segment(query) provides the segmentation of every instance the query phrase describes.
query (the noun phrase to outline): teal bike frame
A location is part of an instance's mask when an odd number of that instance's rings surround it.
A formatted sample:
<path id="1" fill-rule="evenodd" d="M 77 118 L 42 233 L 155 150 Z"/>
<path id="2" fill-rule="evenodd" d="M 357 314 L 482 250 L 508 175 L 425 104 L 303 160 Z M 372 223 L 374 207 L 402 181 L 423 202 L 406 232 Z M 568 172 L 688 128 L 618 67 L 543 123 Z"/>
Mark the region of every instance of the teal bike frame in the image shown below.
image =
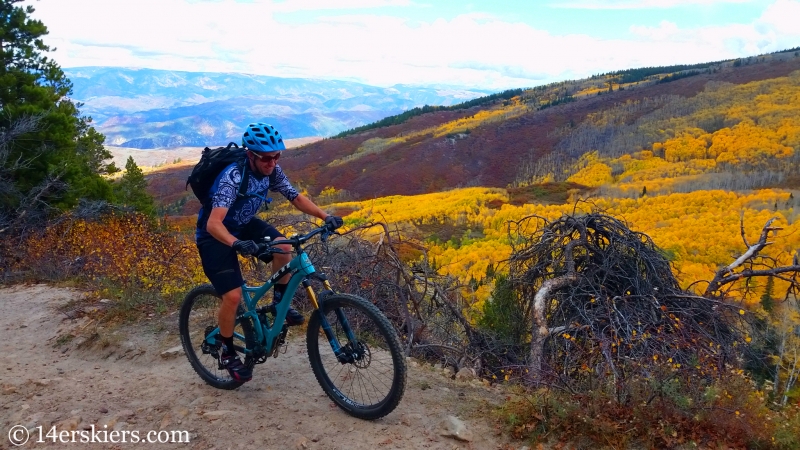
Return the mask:
<path id="1" fill-rule="evenodd" d="M 321 280 L 327 292 L 334 292 L 324 274 L 318 274 L 301 245 L 318 233 L 326 233 L 324 226 L 303 236 L 273 241 L 267 244 L 262 244 L 267 252 L 278 253 L 278 249 L 271 249 L 275 245 L 291 244 L 297 254 L 290 262 L 278 270 L 262 286 L 248 286 L 245 282 L 242 286 L 242 294 L 246 311 L 236 316 L 236 320 L 251 319 L 254 326 L 256 351 L 259 354 L 253 355 L 253 349 L 236 348 L 247 356 L 256 357 L 273 354 L 280 335 L 285 332 L 284 327 L 275 325 L 284 323 L 292 299 L 299 286 L 303 285 L 314 308 L 318 310 L 320 306 L 315 293 L 308 280 L 309 275 Z M 259 314 L 257 304 L 276 283 L 276 282 L 287 274 L 291 275 L 281 301 L 277 304 L 275 316 L 271 324 L 265 314 Z M 341 347 L 324 314 L 320 314 L 321 325 L 336 356 L 342 355 Z M 337 309 L 336 313 L 349 339 L 355 342 L 355 337 L 343 313 Z M 215 338 L 219 332 L 219 328 L 215 328 L 205 339 L 211 346 L 216 344 Z M 244 342 L 245 337 L 235 332 L 234 337 Z"/>

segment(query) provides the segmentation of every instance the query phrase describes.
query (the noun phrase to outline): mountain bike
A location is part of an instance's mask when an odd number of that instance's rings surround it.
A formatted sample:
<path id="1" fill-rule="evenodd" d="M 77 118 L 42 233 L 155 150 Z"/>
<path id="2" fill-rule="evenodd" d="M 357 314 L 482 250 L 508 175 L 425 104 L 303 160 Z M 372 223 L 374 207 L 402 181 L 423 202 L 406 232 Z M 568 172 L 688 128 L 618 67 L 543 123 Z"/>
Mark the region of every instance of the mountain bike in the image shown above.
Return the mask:
<path id="1" fill-rule="evenodd" d="M 275 246 L 290 244 L 295 255 L 289 263 L 275 272 L 260 286 L 242 285 L 243 298 L 240 303 L 235 322 L 234 341 L 237 352 L 244 355 L 244 364 L 251 368 L 285 352 L 288 326 L 283 322 L 296 290 L 302 284 L 314 309 L 308 322 L 306 339 L 309 362 L 317 381 L 332 401 L 350 415 L 370 421 L 385 416 L 395 409 L 405 392 L 407 367 L 398 335 L 385 315 L 371 302 L 358 296 L 335 292 L 325 274 L 316 270 L 302 246 L 319 234 L 323 242 L 335 232 L 324 225 L 304 235 L 271 241 L 267 237 L 259 245 L 259 260 L 270 261 L 274 253 L 285 253 Z M 209 283 L 197 287 L 188 293 L 181 308 L 179 326 L 182 345 L 192 367 L 207 384 L 220 389 L 234 389 L 244 384 L 232 379 L 218 360 L 222 345 L 217 324 L 217 314 L 222 300 Z M 290 274 L 286 292 L 277 306 L 258 306 L 259 301 L 285 274 Z M 318 299 L 310 280 L 320 281 L 324 288 Z"/>

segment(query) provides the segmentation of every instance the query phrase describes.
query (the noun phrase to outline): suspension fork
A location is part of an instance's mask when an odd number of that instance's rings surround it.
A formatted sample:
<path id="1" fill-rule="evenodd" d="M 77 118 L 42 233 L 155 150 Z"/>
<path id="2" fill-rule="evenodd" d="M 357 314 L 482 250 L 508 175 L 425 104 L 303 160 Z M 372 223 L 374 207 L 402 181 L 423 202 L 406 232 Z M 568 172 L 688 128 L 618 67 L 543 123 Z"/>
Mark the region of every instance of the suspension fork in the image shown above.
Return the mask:
<path id="1" fill-rule="evenodd" d="M 302 283 L 313 305 L 319 312 L 320 321 L 324 332 L 336 356 L 339 357 L 342 352 L 342 347 L 333 331 L 331 326 L 324 312 L 321 308 L 316 295 L 308 280 L 304 279 Z M 340 308 L 336 308 L 335 313 L 347 336 L 348 340 L 352 343 L 356 342 L 355 336 L 346 317 Z M 333 289 L 324 273 L 315 273 L 314 276 L 321 281 L 326 292 L 334 293 Z"/>

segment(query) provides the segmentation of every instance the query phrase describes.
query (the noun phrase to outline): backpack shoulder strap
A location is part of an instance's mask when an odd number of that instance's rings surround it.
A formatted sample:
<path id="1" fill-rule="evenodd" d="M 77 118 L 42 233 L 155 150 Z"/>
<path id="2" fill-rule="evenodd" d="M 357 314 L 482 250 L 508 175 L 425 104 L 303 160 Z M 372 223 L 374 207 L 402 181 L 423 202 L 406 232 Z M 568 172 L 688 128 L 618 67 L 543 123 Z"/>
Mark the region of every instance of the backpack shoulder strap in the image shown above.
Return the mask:
<path id="1" fill-rule="evenodd" d="M 274 170 L 270 173 L 269 178 L 269 182 L 270 186 L 274 185 L 276 183 L 277 177 L 277 170 Z"/>
<path id="2" fill-rule="evenodd" d="M 249 183 L 250 171 L 247 162 L 246 158 L 243 163 L 240 167 L 241 171 L 241 175 L 239 187 L 237 197 L 242 197 L 246 196 L 247 191 Z"/>

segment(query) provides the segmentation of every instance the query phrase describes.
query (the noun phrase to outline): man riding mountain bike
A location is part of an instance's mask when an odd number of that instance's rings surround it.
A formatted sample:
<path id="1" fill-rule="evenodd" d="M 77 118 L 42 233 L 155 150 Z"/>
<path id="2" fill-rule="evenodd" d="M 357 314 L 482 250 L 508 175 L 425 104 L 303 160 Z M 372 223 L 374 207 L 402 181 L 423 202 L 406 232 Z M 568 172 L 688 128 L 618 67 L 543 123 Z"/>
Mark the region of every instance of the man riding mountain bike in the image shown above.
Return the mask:
<path id="1" fill-rule="evenodd" d="M 242 138 L 242 145 L 247 150 L 243 168 L 236 162 L 229 165 L 218 174 L 209 193 L 209 202 L 200 209 L 197 223 L 196 240 L 204 272 L 222 301 L 218 314 L 218 323 L 223 344 L 220 354 L 220 362 L 228 371 L 233 379 L 240 382 L 249 381 L 252 376 L 251 370 L 243 364 L 236 353 L 233 342 L 233 334 L 237 309 L 242 295 L 241 287 L 244 282 L 236 253 L 257 257 L 258 246 L 254 240 L 269 236 L 272 240 L 285 238 L 277 229 L 255 216 L 265 200 L 268 191 L 278 192 L 301 212 L 322 219 L 332 229 L 342 226 L 342 219 L 327 213 L 293 187 L 277 162 L 286 146 L 279 132 L 270 125 L 261 122 L 249 124 Z M 291 261 L 291 245 L 276 246 L 286 253 L 274 253 L 272 265 L 273 273 Z M 272 306 L 281 301 L 289 278 L 288 274 L 276 282 Z M 305 320 L 302 314 L 290 307 L 286 317 L 287 325 L 301 325 Z M 242 188 L 243 195 L 239 194 L 241 180 L 246 180 L 247 186 Z M 243 171 L 248 171 L 248 176 L 244 177 Z"/>

